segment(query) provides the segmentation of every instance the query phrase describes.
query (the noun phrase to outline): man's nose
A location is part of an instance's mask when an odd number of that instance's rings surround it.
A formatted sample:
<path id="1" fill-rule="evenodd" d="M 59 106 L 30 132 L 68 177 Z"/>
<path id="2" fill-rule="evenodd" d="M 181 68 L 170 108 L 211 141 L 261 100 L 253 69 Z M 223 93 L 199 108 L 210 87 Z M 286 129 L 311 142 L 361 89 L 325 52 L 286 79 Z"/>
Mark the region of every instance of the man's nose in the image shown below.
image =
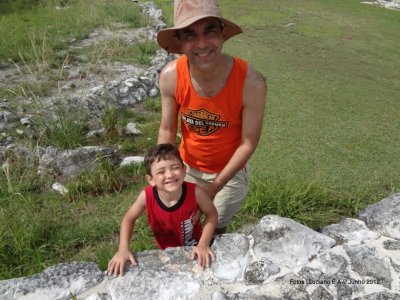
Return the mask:
<path id="1" fill-rule="evenodd" d="M 206 37 L 204 34 L 198 34 L 197 37 L 196 43 L 197 47 L 204 47 L 202 46 L 206 45 L 207 38 Z"/>

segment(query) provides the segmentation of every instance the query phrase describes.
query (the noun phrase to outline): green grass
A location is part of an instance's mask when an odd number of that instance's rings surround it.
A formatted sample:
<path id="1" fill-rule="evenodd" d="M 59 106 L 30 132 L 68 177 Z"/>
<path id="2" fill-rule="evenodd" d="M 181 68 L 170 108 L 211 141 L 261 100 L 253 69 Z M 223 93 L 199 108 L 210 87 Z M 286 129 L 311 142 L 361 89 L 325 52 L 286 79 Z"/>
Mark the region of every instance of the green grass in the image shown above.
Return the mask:
<path id="1" fill-rule="evenodd" d="M 225 52 L 248 59 L 268 80 L 268 97 L 261 142 L 249 163 L 251 185 L 250 192 L 241 210 L 229 227 L 229 231 L 235 231 L 247 223 L 255 223 L 265 214 L 275 214 L 293 219 L 316 229 L 339 221 L 345 217 L 356 217 L 360 209 L 400 190 L 399 162 L 400 156 L 398 112 L 400 108 L 398 65 L 400 57 L 399 12 L 369 5 L 364 5 L 354 0 L 286 0 L 278 2 L 270 0 L 251 0 L 247 1 L 219 0 L 224 16 L 241 25 L 245 33 L 230 40 L 225 44 Z M 0 279 L 34 274 L 55 263 L 77 259 L 97 262 L 103 270 L 117 248 L 119 225 L 123 215 L 145 183 L 141 168 L 117 168 L 100 159 L 97 168 L 92 172 L 86 172 L 69 182 L 70 196 L 61 196 L 49 191 L 51 181 L 43 174 L 38 173 L 36 159 L 28 157 L 24 160 L 13 156 L 0 172 Z M 52 53 L 66 45 L 68 40 L 87 36 L 95 26 L 113 27 L 111 21 L 126 22 L 123 16 L 117 18 L 106 13 L 106 5 L 125 5 L 123 1 L 92 1 L 90 6 L 92 10 L 88 15 L 87 5 L 64 11 L 60 27 L 50 20 L 60 16 L 58 12 L 42 5 L 31 11 L 17 6 L 0 17 L 1 44 L 0 60 L 11 58 L 21 62 L 18 50 L 32 69 L 32 73 L 61 65 L 62 57 L 54 62 Z M 116 146 L 126 154 L 143 155 L 148 147 L 155 144 L 160 115 L 160 102 L 158 97 L 132 109 L 108 110 L 102 125 L 109 130 L 111 135 L 81 142 Z M 93 52 L 91 48 L 84 50 L 92 57 L 114 58 L 128 63 L 135 62 L 131 56 L 144 61 L 156 50 L 150 43 L 135 48 L 119 40 L 112 40 L 108 51 Z M 137 251 L 155 248 L 146 219 L 141 218 L 137 225 L 132 250 Z M 133 137 L 123 135 L 123 129 L 129 121 L 139 123 L 142 135 Z M 172 25 L 172 0 L 157 0 L 156 4 L 166 9 L 165 21 Z M 70 19 L 81 18 L 84 13 L 90 17 L 77 22 L 80 28 L 65 25 Z M 47 89 L 34 82 L 26 91 Z M 12 29 L 3 29 L 6 22 Z M 14 31 L 12 40 L 8 31 Z M 39 27 L 35 23 L 44 20 Z"/>
<path id="2" fill-rule="evenodd" d="M 398 163 L 400 156 L 397 134 L 400 124 L 395 121 L 399 105 L 399 84 L 398 69 L 394 62 L 398 60 L 400 53 L 396 45 L 400 37 L 394 30 L 399 24 L 398 12 L 361 4 L 356 1 L 299 1 L 284 1 L 278 7 L 271 1 L 258 1 L 254 8 L 247 8 L 246 16 L 253 16 L 251 25 L 243 19 L 245 33 L 227 45 L 227 51 L 246 58 L 268 78 L 269 91 L 263 135 L 258 149 L 251 162 L 254 175 L 270 177 L 298 177 L 300 181 L 304 178 L 315 179 L 328 190 L 355 198 L 366 190 L 371 192 L 370 197 L 389 193 L 394 188 L 399 189 Z M 234 2 L 222 1 L 220 5 L 233 15 L 241 11 Z M 256 11 L 273 12 L 271 18 L 265 17 L 265 22 Z M 234 19 L 241 23 L 241 15 Z M 296 25 L 285 27 L 292 22 Z"/>
<path id="3" fill-rule="evenodd" d="M 145 42 L 137 43 L 133 44 L 118 38 L 114 38 L 101 44 L 100 46 L 102 50 L 99 58 L 104 59 L 111 61 L 116 61 L 128 63 L 134 63 L 144 65 L 150 65 L 151 57 L 155 55 L 158 45 L 153 42 Z M 99 53 L 99 45 L 95 44 L 90 46 L 86 48 L 87 56 L 92 57 Z"/>
<path id="4" fill-rule="evenodd" d="M 400 103 L 398 68 L 396 62 L 400 57 L 397 45 L 400 41 L 400 36 L 394 31 L 400 24 L 399 12 L 362 4 L 357 1 L 283 1 L 278 6 L 272 1 L 257 1 L 257 5 L 250 6 L 231 1 L 221 1 L 221 8 L 244 28 L 245 33 L 226 43 L 226 52 L 246 58 L 266 76 L 269 88 L 263 132 L 259 147 L 250 162 L 252 173 L 252 187 L 250 195 L 238 219 L 253 210 L 256 217 L 269 212 L 291 217 L 315 228 L 346 216 L 356 216 L 359 209 L 377 201 L 390 194 L 400 190 L 399 162 L 400 156 L 398 135 L 400 123 L 396 121 Z M 308 191 L 315 200 L 310 203 L 299 196 L 294 202 L 305 207 L 290 211 L 296 195 L 295 190 L 312 185 L 314 192 Z M 265 201 L 257 213 L 254 209 L 259 201 Z M 282 198 L 282 191 L 293 191 Z M 257 187 L 262 181 L 262 188 Z"/>
<path id="5" fill-rule="evenodd" d="M 0 34 L 2 38 L 0 41 L 0 60 L 12 60 L 16 62 L 21 61 L 21 56 L 29 63 L 45 58 L 58 66 L 55 51 L 66 49 L 71 41 L 78 40 L 87 37 L 95 27 L 107 27 L 112 28 L 114 23 L 117 22 L 123 25 L 127 28 L 140 27 L 146 25 L 148 21 L 139 13 L 139 8 L 128 1 L 111 0 L 111 1 L 98 0 L 90 1 L 60 1 L 42 0 L 36 1 L 39 5 L 35 5 L 30 9 L 22 9 L 18 5 L 14 8 L 7 10 L 11 1 L 5 1 L 5 4 L 1 4 L 0 8 L 4 7 L 0 12 Z M 60 6 L 60 2 L 66 3 L 61 10 L 56 8 Z"/>

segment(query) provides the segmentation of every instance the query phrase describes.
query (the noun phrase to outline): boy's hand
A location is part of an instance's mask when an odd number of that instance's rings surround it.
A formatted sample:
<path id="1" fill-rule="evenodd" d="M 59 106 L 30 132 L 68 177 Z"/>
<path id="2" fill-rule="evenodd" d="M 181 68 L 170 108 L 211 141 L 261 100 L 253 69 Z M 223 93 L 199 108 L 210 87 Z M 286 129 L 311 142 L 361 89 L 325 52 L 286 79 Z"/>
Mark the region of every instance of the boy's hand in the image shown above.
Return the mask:
<path id="1" fill-rule="evenodd" d="M 190 258 L 194 259 L 197 255 L 198 261 L 198 265 L 202 270 L 204 266 L 206 268 L 210 267 L 210 258 L 212 262 L 213 260 L 214 262 L 215 258 L 214 254 L 209 246 L 202 245 L 198 245 L 193 247 L 192 253 L 192 257 Z"/>
<path id="2" fill-rule="evenodd" d="M 130 261 L 132 265 L 137 265 L 137 263 L 134 257 L 130 251 L 128 250 L 119 250 L 110 261 L 108 265 L 107 274 L 110 275 L 116 276 L 121 275 L 123 275 L 125 265 L 126 261 Z"/>

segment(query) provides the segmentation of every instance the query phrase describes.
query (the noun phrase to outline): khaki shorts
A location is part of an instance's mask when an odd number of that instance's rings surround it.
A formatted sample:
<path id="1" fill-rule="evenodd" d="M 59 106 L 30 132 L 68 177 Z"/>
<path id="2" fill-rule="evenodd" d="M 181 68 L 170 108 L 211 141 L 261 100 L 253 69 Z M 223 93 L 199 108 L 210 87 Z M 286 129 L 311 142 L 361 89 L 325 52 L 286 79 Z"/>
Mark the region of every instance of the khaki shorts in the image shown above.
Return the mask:
<path id="1" fill-rule="evenodd" d="M 247 167 L 245 167 L 236 174 L 216 195 L 213 201 L 218 213 L 218 221 L 217 228 L 225 228 L 234 216 L 239 210 L 249 190 L 249 176 Z M 201 186 L 208 182 L 212 182 L 218 174 L 216 173 L 206 173 L 193 168 L 186 164 L 186 175 L 185 179 L 186 181 L 195 183 Z"/>

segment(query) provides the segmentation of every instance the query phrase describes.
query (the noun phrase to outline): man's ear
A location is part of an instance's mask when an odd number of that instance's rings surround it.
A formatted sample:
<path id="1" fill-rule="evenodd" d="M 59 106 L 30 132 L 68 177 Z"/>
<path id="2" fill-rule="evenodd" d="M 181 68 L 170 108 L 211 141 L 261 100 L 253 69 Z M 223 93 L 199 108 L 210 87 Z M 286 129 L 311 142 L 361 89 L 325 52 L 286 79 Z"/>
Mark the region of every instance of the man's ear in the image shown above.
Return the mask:
<path id="1" fill-rule="evenodd" d="M 153 181 L 153 177 L 149 175 L 146 175 L 145 177 L 147 181 L 151 186 L 155 186 L 155 182 Z"/>

